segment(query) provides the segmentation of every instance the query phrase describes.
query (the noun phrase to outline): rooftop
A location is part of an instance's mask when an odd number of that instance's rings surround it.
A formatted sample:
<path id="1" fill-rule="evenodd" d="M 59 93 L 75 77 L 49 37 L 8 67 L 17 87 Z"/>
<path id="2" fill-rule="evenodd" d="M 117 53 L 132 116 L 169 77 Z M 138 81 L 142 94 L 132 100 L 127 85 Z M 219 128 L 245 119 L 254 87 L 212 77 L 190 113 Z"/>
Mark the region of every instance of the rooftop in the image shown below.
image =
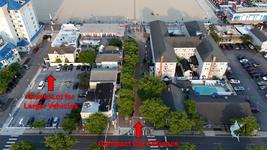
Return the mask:
<path id="1" fill-rule="evenodd" d="M 54 40 L 51 45 L 53 47 L 59 47 L 63 45 L 75 47 L 77 47 L 77 41 L 79 37 L 80 33 L 78 29 L 76 28 L 74 24 L 63 24 L 61 27 L 61 29 Z"/>
<path id="2" fill-rule="evenodd" d="M 16 48 L 15 45 L 14 45 L 10 43 L 5 43 L 4 45 L 0 46 L 0 61 L 12 58 L 13 57 L 13 53 L 12 49 Z"/>
<path id="3" fill-rule="evenodd" d="M 99 109 L 100 104 L 96 102 L 90 101 L 86 101 L 88 102 L 84 102 L 82 108 L 81 112 L 84 113 L 96 113 L 100 110 Z"/>
<path id="4" fill-rule="evenodd" d="M 29 0 L 0 0 L 0 7 L 1 7 L 7 4 L 8 6 L 8 10 L 18 10 L 23 7 L 23 6 L 29 2 L 31 1 Z"/>
<path id="5" fill-rule="evenodd" d="M 109 111 L 111 109 L 112 103 L 114 86 L 113 83 L 99 83 L 101 84 L 97 84 L 95 93 L 96 97 L 96 101 L 99 101 L 100 106 L 99 107 L 99 111 L 104 112 Z"/>
<path id="6" fill-rule="evenodd" d="M 223 25 L 225 26 L 219 25 L 215 25 L 215 27 L 217 31 L 220 36 L 227 35 L 237 35 L 241 36 L 240 32 L 238 32 L 236 28 L 234 26 L 228 25 Z"/>
<path id="7" fill-rule="evenodd" d="M 151 38 L 152 44 L 153 49 L 154 53 L 155 62 L 159 62 L 162 56 L 164 57 L 164 61 L 167 62 L 176 62 L 176 56 L 173 49 L 170 45 L 165 42 L 164 37 L 168 37 L 169 35 L 167 27 L 164 22 L 157 20 L 159 21 L 154 21 L 150 23 Z"/>
<path id="8" fill-rule="evenodd" d="M 90 82 L 100 82 L 111 83 L 116 82 L 117 78 L 117 73 L 118 73 L 117 69 L 111 69 L 97 68 L 93 68 L 91 71 Z"/>
<path id="9" fill-rule="evenodd" d="M 121 37 L 124 36 L 125 28 L 125 26 L 121 24 L 82 24 L 84 25 L 80 26 L 80 30 L 81 34 L 96 33 L 109 33 L 107 34 L 111 33 L 116 34 L 116 35 Z"/>
<path id="10" fill-rule="evenodd" d="M 95 61 L 96 63 L 107 62 L 121 62 L 123 58 L 122 57 L 122 53 L 117 53 L 111 54 L 113 53 L 107 54 L 103 53 L 105 54 L 97 54 L 96 60 Z"/>
<path id="11" fill-rule="evenodd" d="M 188 32 L 190 36 L 197 36 L 198 33 L 201 33 L 205 35 L 207 34 L 207 30 L 204 25 L 204 24 L 198 21 L 189 21 L 191 22 L 186 22 L 184 23 Z"/>
<path id="12" fill-rule="evenodd" d="M 216 57 L 216 62 L 227 62 L 227 60 L 225 56 L 222 52 L 221 50 L 215 42 L 210 36 L 206 36 L 208 37 L 203 38 L 201 43 L 197 46 L 197 50 L 199 54 L 203 61 L 204 62 L 212 62 L 213 58 Z"/>
<path id="13" fill-rule="evenodd" d="M 76 48 L 74 47 L 62 45 L 63 46 L 57 47 L 49 47 L 48 52 L 48 54 L 55 54 L 53 53 L 61 54 L 65 54 L 69 53 L 73 54 L 75 52 Z"/>
<path id="14" fill-rule="evenodd" d="M 261 42 L 263 42 L 267 41 L 267 35 L 262 31 L 257 28 L 254 28 L 250 30 Z"/>
<path id="15" fill-rule="evenodd" d="M 227 123 L 230 119 L 237 118 L 249 115 L 251 115 L 251 112 L 249 103 L 244 100 L 246 99 L 242 96 L 218 96 L 214 97 L 210 96 L 196 96 L 193 98 L 196 102 L 197 110 L 201 115 L 203 117 L 207 119 L 210 123 L 217 124 Z"/>

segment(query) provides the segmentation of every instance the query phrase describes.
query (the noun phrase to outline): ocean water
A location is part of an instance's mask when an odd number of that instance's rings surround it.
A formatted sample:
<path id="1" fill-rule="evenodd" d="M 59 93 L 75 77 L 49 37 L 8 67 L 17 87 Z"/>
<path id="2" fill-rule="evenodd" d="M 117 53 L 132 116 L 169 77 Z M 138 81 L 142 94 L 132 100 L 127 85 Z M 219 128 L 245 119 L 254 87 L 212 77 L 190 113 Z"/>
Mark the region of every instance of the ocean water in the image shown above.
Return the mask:
<path id="1" fill-rule="evenodd" d="M 60 7 L 61 5 L 64 1 L 65 0 L 32 0 L 33 5 L 35 10 L 35 12 L 37 16 L 39 21 L 42 22 L 48 22 L 49 20 L 49 14 L 50 12 L 53 17 L 54 15 Z"/>

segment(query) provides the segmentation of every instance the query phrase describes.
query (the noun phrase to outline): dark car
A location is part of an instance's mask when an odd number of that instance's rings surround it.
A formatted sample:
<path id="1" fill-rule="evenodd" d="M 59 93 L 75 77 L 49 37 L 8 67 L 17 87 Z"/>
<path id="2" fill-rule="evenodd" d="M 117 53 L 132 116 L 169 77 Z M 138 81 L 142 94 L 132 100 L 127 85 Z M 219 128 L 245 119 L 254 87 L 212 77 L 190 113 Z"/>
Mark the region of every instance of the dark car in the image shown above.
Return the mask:
<path id="1" fill-rule="evenodd" d="M 69 65 L 65 64 L 62 69 L 63 71 L 67 71 L 68 67 L 68 66 Z"/>
<path id="2" fill-rule="evenodd" d="M 73 86 L 73 89 L 76 89 L 74 90 L 78 89 L 79 83 L 75 83 Z"/>
<path id="3" fill-rule="evenodd" d="M 253 74 L 252 77 L 255 78 L 260 78 L 261 76 L 261 74 L 259 73 L 255 73 L 257 74 Z"/>
<path id="4" fill-rule="evenodd" d="M 259 109 L 255 108 L 251 108 L 251 112 L 254 113 L 259 113 L 260 112 Z"/>
<path id="5" fill-rule="evenodd" d="M 86 69 L 86 65 L 84 65 L 81 67 L 81 71 L 85 71 Z"/>
<path id="6" fill-rule="evenodd" d="M 29 118 L 29 119 L 26 124 L 27 127 L 28 125 L 28 127 L 32 125 L 35 119 L 36 118 L 33 117 Z"/>
<path id="7" fill-rule="evenodd" d="M 68 68 L 69 71 L 72 71 L 74 66 L 72 65 L 74 64 L 70 64 Z"/>
<path id="8" fill-rule="evenodd" d="M 259 86 L 259 89 L 262 90 L 267 90 L 267 86 Z"/>
<path id="9" fill-rule="evenodd" d="M 47 128 L 48 127 L 52 127 L 53 119 L 53 117 L 52 117 L 48 119 L 46 123 Z"/>
<path id="10" fill-rule="evenodd" d="M 45 99 L 43 98 L 41 99 L 40 99 L 38 103 L 39 105 L 43 105 L 45 103 Z"/>
<path id="11" fill-rule="evenodd" d="M 89 65 L 87 65 L 85 66 L 87 71 L 91 70 L 91 66 Z"/>
<path id="12" fill-rule="evenodd" d="M 77 65 L 76 70 L 80 70 L 81 69 L 81 65 Z"/>

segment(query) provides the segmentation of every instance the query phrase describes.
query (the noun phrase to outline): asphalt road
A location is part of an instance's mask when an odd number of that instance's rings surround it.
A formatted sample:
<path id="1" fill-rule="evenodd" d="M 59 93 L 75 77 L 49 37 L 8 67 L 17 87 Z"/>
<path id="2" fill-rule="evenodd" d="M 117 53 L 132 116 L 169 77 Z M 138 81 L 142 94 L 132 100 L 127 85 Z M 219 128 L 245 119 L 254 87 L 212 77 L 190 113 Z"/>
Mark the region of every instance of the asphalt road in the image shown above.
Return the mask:
<path id="1" fill-rule="evenodd" d="M 107 141 L 119 142 L 126 141 L 140 141 L 144 142 L 151 141 L 158 141 L 162 142 L 166 141 L 170 142 L 173 141 L 177 141 L 182 144 L 189 143 L 195 144 L 197 150 L 213 150 L 218 146 L 222 147 L 225 150 L 244 150 L 247 146 L 256 145 L 263 145 L 267 147 L 267 138 L 240 138 L 240 142 L 237 142 L 237 140 L 231 137 L 213 137 L 191 136 L 168 136 L 165 138 L 164 136 L 148 137 L 142 137 L 139 139 L 134 138 L 136 137 L 130 136 L 108 136 Z M 14 137 L 4 136 L 0 136 L 0 149 L 7 148 L 6 144 L 7 145 L 12 145 L 7 143 L 11 141 L 17 142 L 21 140 L 26 140 L 30 141 L 35 145 L 38 150 L 42 150 L 45 149 L 44 140 L 44 136 L 42 135 L 23 135 L 25 136 Z M 77 137 L 77 142 L 73 148 L 73 149 L 82 150 L 87 150 L 87 149 L 90 144 L 94 144 L 99 140 L 104 140 L 104 136 L 75 136 L 76 139 Z M 109 149 L 132 149 L 130 150 L 137 149 L 152 149 L 154 148 L 146 147 L 134 147 L 116 148 L 112 147 L 114 148 L 106 148 Z M 173 149 L 174 148 L 169 148 L 169 150 Z M 160 148 L 163 149 L 167 149 L 165 148 Z"/>
<path id="2" fill-rule="evenodd" d="M 229 61 L 231 68 L 232 68 L 233 76 L 237 79 L 241 81 L 241 85 L 245 87 L 246 91 L 242 92 L 238 92 L 238 94 L 245 95 L 247 95 L 250 100 L 260 111 L 256 116 L 260 124 L 261 130 L 266 131 L 267 129 L 267 108 L 266 110 L 267 102 L 265 97 L 264 99 L 264 94 L 265 92 L 259 90 L 259 89 L 254 79 L 252 79 L 246 71 L 241 65 L 237 59 L 237 56 L 244 56 L 247 58 L 251 60 L 252 59 L 258 63 L 262 65 L 259 69 L 264 72 L 266 72 L 267 68 L 267 62 L 260 54 L 255 52 L 256 51 L 244 50 L 224 50 L 224 52 Z"/>

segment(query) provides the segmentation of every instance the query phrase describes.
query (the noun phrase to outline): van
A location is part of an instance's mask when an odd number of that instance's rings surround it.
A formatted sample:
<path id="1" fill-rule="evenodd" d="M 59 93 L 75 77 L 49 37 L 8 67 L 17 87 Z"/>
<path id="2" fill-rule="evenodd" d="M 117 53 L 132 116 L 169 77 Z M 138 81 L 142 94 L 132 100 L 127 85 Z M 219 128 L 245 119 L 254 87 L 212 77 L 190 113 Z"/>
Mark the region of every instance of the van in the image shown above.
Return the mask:
<path id="1" fill-rule="evenodd" d="M 44 81 L 40 81 L 40 82 L 37 89 L 40 90 L 42 90 L 44 87 L 45 86 Z"/>

